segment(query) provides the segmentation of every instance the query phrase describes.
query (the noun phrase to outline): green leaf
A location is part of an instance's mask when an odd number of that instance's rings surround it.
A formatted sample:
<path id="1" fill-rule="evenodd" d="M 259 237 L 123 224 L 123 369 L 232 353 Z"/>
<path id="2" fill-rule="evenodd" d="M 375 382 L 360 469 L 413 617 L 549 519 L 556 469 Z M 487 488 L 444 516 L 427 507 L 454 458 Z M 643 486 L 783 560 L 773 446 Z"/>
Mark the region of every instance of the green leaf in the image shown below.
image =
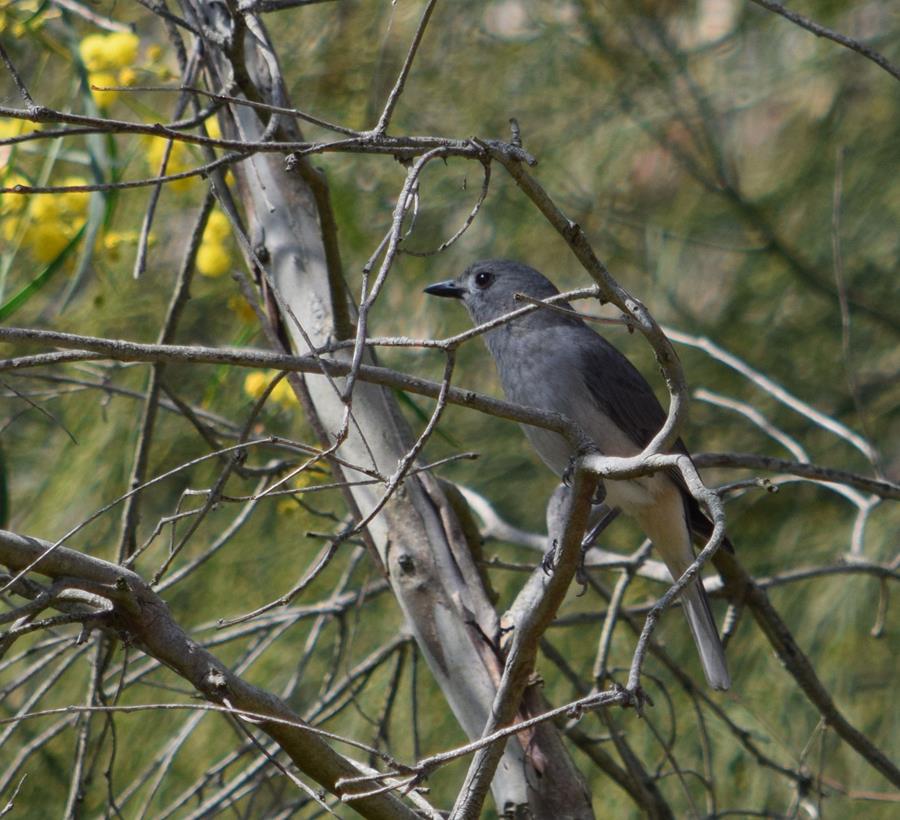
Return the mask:
<path id="1" fill-rule="evenodd" d="M 74 253 L 85 231 L 85 226 L 83 225 L 57 256 L 33 279 L 8 300 L 0 306 L 0 321 L 6 320 L 17 310 L 21 307 L 33 296 L 41 290 L 60 269 L 72 253 Z"/>
<path id="2" fill-rule="evenodd" d="M 0 528 L 6 528 L 9 520 L 9 500 L 8 485 L 6 463 L 2 447 L 0 447 Z"/>

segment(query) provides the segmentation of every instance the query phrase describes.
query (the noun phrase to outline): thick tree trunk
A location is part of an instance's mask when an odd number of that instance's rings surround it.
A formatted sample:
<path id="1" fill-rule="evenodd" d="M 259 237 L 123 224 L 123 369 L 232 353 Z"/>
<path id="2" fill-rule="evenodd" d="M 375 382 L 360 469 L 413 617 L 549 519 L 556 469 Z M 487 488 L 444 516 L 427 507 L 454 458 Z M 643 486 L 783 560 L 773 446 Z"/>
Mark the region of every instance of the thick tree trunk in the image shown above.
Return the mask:
<path id="1" fill-rule="evenodd" d="M 367 528 L 410 629 L 437 682 L 468 737 L 479 738 L 486 724 L 503 666 L 492 640 L 499 634 L 498 621 L 460 523 L 438 483 L 426 474 L 409 476 Z M 341 278 L 326 191 L 317 171 L 301 160 L 288 172 L 281 154 L 257 153 L 234 167 L 254 254 L 282 312 L 282 320 L 296 352 L 302 354 L 352 332 L 353 310 Z M 527 751 L 518 739 L 510 740 L 491 787 L 500 812 L 530 811 L 531 816 L 592 817 L 590 798 L 554 727 L 546 725 L 532 739 Z M 230 55 L 241 55 L 241 65 L 231 65 L 223 50 L 208 45 L 207 59 L 214 85 L 234 76 L 241 94 L 270 104 L 288 106 L 276 59 L 266 32 L 259 20 L 246 16 L 248 28 L 236 33 L 221 4 L 184 1 L 185 12 L 232 43 Z M 338 453 L 343 460 L 390 477 L 414 441 L 390 391 L 358 381 L 353 388 L 351 421 Z M 332 441 L 347 408 L 340 395 L 347 380 L 305 376 L 305 383 L 320 427 Z M 275 130 L 252 107 L 230 106 L 229 115 L 235 119 L 222 130 L 250 142 L 261 139 L 268 124 L 275 139 L 301 139 L 294 121 L 280 116 Z M 380 501 L 386 487 L 379 483 L 352 487 L 352 503 L 365 518 Z M 367 477 L 345 469 L 345 479 Z"/>

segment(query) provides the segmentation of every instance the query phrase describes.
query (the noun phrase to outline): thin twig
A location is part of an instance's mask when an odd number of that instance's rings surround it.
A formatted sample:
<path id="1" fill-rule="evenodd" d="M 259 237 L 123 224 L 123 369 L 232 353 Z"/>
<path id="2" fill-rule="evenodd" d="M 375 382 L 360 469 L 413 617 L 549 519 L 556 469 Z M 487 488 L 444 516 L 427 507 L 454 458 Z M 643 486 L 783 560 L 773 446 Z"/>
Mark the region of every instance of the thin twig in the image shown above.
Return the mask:
<path id="1" fill-rule="evenodd" d="M 877 460 L 878 454 L 874 447 L 861 436 L 834 419 L 822 413 L 792 394 L 776 382 L 708 338 L 688 334 L 669 327 L 663 327 L 666 336 L 678 343 L 697 348 L 736 371 L 777 400 L 832 433 L 847 441 L 865 455 L 870 461 Z"/>
<path id="2" fill-rule="evenodd" d="M 1 42 L 0 44 L 0 60 L 5 66 L 11 75 L 20 95 L 26 104 L 30 109 L 34 109 L 35 105 L 33 100 L 22 79 Z"/>
<path id="3" fill-rule="evenodd" d="M 834 31 L 811 20 L 795 12 L 786 9 L 783 5 L 772 0 L 751 0 L 756 4 L 785 18 L 819 37 L 826 38 L 858 53 L 870 60 L 900 81 L 900 67 L 896 66 L 878 52 L 852 38 Z"/>
<path id="4" fill-rule="evenodd" d="M 377 136 L 383 135 L 386 131 L 397 103 L 403 91 L 415 57 L 437 0 L 428 0 L 400 72 L 393 88 L 390 93 L 378 122 L 372 133 Z"/>

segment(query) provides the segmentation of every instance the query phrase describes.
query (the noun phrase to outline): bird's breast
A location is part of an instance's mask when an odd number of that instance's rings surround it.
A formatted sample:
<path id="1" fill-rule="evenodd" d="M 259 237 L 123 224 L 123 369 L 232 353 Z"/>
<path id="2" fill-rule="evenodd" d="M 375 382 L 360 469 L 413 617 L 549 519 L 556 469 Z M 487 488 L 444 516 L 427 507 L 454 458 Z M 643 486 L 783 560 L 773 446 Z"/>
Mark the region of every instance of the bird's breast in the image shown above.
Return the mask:
<path id="1" fill-rule="evenodd" d="M 514 328 L 498 340 L 499 344 L 491 345 L 505 395 L 509 401 L 540 410 L 560 414 L 576 423 L 605 456 L 631 456 L 640 452 L 640 448 L 605 412 L 587 386 L 586 377 L 580 366 L 583 359 L 574 354 L 570 346 L 578 341 L 564 333 L 516 333 Z M 630 480 L 607 482 L 607 502 L 630 513 L 639 511 L 652 503 L 665 488 L 667 479 L 659 475 Z M 575 450 L 564 436 L 541 428 L 523 425 L 524 432 L 537 453 L 547 466 L 560 477 L 567 471 Z"/>

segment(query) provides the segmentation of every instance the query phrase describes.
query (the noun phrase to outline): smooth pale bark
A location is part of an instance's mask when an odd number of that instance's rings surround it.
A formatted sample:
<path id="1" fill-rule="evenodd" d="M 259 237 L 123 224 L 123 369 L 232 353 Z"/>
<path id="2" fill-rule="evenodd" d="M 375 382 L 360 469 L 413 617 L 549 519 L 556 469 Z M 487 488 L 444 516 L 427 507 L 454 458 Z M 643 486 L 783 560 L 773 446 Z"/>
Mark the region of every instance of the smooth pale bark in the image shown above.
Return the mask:
<path id="1" fill-rule="evenodd" d="M 457 516 L 437 482 L 426 474 L 408 478 L 369 525 L 369 532 L 415 639 L 459 723 L 470 738 L 479 738 L 487 722 L 502 671 L 496 648 L 488 643 L 499 635 L 498 620 Z M 282 317 L 296 352 L 302 355 L 334 338 L 347 338 L 354 316 L 338 268 L 333 237 L 324 182 L 302 158 L 287 172 L 284 157 L 259 153 L 235 166 L 240 199 L 256 259 L 282 307 Z M 534 737 L 527 753 L 519 739 L 509 741 L 491 786 L 499 810 L 516 811 L 530 805 L 532 816 L 551 816 L 536 807 L 566 804 L 579 794 L 578 817 L 592 817 L 588 792 L 558 738 L 550 728 L 541 733 L 555 735 L 546 752 Z M 414 440 L 389 390 L 359 381 L 352 392 L 353 418 L 339 452 L 343 459 L 390 477 Z M 289 105 L 267 33 L 258 20 L 246 15 L 248 29 L 232 53 L 241 55 L 241 65 L 231 65 L 222 50 L 208 46 L 214 84 L 237 76 L 240 91 L 262 102 Z M 319 423 L 332 438 L 343 420 L 345 408 L 340 395 L 346 380 L 306 375 L 305 381 Z M 223 131 L 250 141 L 261 139 L 267 125 L 252 108 L 231 106 L 234 125 L 225 121 Z M 184 1 L 185 11 L 228 40 L 234 34 L 219 5 Z M 364 518 L 382 500 L 383 484 L 352 487 L 352 502 Z M 274 138 L 300 139 L 295 123 L 281 116 Z M 351 359 L 352 350 L 336 354 Z M 370 364 L 374 358 L 366 353 L 362 360 Z M 345 470 L 347 479 L 362 477 Z"/>

